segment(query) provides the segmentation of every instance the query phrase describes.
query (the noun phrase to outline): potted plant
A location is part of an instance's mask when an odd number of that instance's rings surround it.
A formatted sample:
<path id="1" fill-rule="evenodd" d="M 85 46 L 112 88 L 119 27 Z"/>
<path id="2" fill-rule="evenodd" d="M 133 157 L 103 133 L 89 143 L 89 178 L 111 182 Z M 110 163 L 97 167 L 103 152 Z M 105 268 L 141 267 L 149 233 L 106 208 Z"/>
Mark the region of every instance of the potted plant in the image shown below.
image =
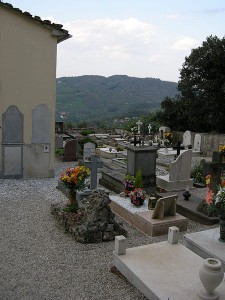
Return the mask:
<path id="1" fill-rule="evenodd" d="M 135 177 L 131 175 L 127 174 L 124 179 L 123 184 L 124 182 L 124 191 L 127 196 L 128 196 L 130 192 L 134 190 L 135 186 Z"/>
<path id="2" fill-rule="evenodd" d="M 222 177 L 220 185 L 219 185 L 216 193 L 215 193 L 210 189 L 210 185 L 211 175 L 207 175 L 206 178 L 206 195 L 205 199 L 207 204 L 207 208 L 211 215 L 219 217 L 220 221 L 220 236 L 219 240 L 222 242 L 225 242 L 225 179 Z"/>
<path id="3" fill-rule="evenodd" d="M 90 169 L 85 167 L 86 166 L 78 166 L 74 167 L 70 167 L 65 170 L 60 176 L 59 180 L 69 189 L 69 200 L 67 204 L 67 206 L 77 205 L 76 198 L 76 191 L 84 189 L 86 187 L 85 183 L 85 179 L 90 176 Z"/>

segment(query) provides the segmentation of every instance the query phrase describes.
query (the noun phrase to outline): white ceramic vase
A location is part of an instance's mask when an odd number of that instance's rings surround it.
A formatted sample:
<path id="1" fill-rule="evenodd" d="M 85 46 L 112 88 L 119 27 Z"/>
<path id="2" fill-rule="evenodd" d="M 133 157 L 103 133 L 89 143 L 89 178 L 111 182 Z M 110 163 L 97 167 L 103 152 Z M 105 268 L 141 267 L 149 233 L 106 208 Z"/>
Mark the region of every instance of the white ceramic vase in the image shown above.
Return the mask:
<path id="1" fill-rule="evenodd" d="M 204 264 L 202 266 L 199 271 L 199 276 L 202 283 L 205 289 L 204 289 L 199 292 L 199 296 L 201 299 L 208 300 L 214 300 L 218 299 L 218 295 L 214 290 L 220 285 L 223 280 L 224 276 L 224 273 L 222 268 L 222 264 L 218 259 L 212 258 L 208 258 L 204 260 Z"/>

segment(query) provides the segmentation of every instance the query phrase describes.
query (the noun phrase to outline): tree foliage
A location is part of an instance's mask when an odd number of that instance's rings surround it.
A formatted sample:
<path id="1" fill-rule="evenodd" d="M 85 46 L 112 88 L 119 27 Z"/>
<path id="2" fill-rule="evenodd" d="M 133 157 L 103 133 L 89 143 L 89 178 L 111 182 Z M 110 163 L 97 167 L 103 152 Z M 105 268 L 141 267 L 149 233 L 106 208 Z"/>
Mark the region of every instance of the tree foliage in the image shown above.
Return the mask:
<path id="1" fill-rule="evenodd" d="M 190 55 L 186 57 L 180 73 L 180 79 L 178 83 L 178 89 L 181 93 L 179 97 L 173 98 L 166 97 L 161 104 L 162 111 L 158 114 L 159 120 L 164 120 L 164 124 L 170 127 L 174 130 L 187 130 L 203 132 L 208 132 L 212 131 L 221 132 L 225 132 L 224 120 L 225 108 L 225 38 L 220 39 L 215 36 L 209 36 L 200 47 L 193 49 Z"/>

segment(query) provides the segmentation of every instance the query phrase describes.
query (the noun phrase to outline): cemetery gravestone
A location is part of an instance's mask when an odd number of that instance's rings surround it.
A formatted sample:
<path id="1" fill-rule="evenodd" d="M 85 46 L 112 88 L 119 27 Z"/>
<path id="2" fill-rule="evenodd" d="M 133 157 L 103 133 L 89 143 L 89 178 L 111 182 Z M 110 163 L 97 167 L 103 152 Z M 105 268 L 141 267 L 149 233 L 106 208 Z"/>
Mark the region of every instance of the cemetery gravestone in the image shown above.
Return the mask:
<path id="1" fill-rule="evenodd" d="M 84 144 L 83 153 L 83 160 L 86 161 L 90 159 L 92 155 L 96 154 L 95 153 L 95 148 L 96 148 L 94 143 L 90 142 L 88 142 Z"/>
<path id="2" fill-rule="evenodd" d="M 77 154 L 76 150 L 77 146 L 77 143 L 75 139 L 71 140 L 68 140 L 65 145 L 64 150 L 64 154 L 63 161 L 67 162 L 68 161 L 76 161 L 77 159 Z"/>
<path id="3" fill-rule="evenodd" d="M 171 163 L 170 167 L 169 174 L 162 176 L 157 176 L 156 182 L 158 187 L 159 187 L 168 191 L 179 190 L 184 190 L 188 185 L 191 189 L 193 186 L 193 181 L 190 177 L 191 170 L 192 154 L 192 150 L 185 150 L 184 152 L 177 157 L 175 161 Z"/>
<path id="4" fill-rule="evenodd" d="M 23 137 L 24 117 L 17 107 L 12 105 L 6 111 L 2 116 L 2 140 L 3 170 L 3 178 L 19 178 L 23 177 Z"/>
<path id="5" fill-rule="evenodd" d="M 194 141 L 194 146 L 193 150 L 196 151 L 200 151 L 201 143 L 201 135 L 199 134 L 195 134 Z"/>
<path id="6" fill-rule="evenodd" d="M 176 214 L 176 203 L 178 196 L 176 195 L 172 195 L 170 196 L 161 198 L 157 200 L 155 208 L 153 212 L 152 217 L 154 219 L 160 219 L 160 220 L 164 219 L 164 217 L 168 215 L 175 216 Z"/>
<path id="7" fill-rule="evenodd" d="M 191 146 L 191 132 L 190 131 L 186 131 L 183 135 L 183 144 L 186 149 L 190 144 Z"/>
<path id="8" fill-rule="evenodd" d="M 155 174 L 156 170 L 156 155 L 157 149 L 148 146 L 144 147 L 127 146 L 127 173 L 133 176 L 137 176 L 135 175 L 140 167 L 142 174 L 143 186 L 144 190 L 148 193 L 154 193 L 156 188 L 156 178 Z"/>

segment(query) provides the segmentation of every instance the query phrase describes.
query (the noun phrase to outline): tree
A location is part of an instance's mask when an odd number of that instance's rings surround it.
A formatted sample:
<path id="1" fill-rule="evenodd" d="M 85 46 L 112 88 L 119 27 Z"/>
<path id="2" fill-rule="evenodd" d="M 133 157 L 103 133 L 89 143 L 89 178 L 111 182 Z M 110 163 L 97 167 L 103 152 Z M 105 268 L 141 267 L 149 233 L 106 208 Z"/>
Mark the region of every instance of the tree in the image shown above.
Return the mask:
<path id="1" fill-rule="evenodd" d="M 203 42 L 202 46 L 192 50 L 191 54 L 187 57 L 186 57 L 180 73 L 180 79 L 178 83 L 178 90 L 181 94 L 174 98 L 166 97 L 161 103 L 161 109 L 157 114 L 157 118 L 162 124 L 168 126 L 173 130 L 187 130 L 205 132 L 215 131 L 216 132 L 225 133 L 224 119 L 225 111 L 225 38 L 220 39 L 214 35 L 214 37 L 210 36 Z"/>
<path id="2" fill-rule="evenodd" d="M 220 39 L 215 36 L 209 36 L 200 47 L 193 49 L 189 57 L 186 57 L 180 73 L 180 79 L 178 83 L 178 89 L 181 93 L 180 101 L 186 101 L 189 105 L 188 114 L 190 127 L 189 128 L 190 130 L 201 131 L 205 132 L 210 131 L 225 132 L 224 122 L 225 106 L 225 38 Z"/>
<path id="3" fill-rule="evenodd" d="M 161 103 L 161 110 L 158 112 L 157 117 L 159 121 L 161 124 L 169 127 L 173 130 L 180 131 L 184 131 L 188 128 L 190 128 L 189 115 L 189 101 L 181 98 L 182 97 L 178 96 L 175 98 L 166 97 Z"/>

